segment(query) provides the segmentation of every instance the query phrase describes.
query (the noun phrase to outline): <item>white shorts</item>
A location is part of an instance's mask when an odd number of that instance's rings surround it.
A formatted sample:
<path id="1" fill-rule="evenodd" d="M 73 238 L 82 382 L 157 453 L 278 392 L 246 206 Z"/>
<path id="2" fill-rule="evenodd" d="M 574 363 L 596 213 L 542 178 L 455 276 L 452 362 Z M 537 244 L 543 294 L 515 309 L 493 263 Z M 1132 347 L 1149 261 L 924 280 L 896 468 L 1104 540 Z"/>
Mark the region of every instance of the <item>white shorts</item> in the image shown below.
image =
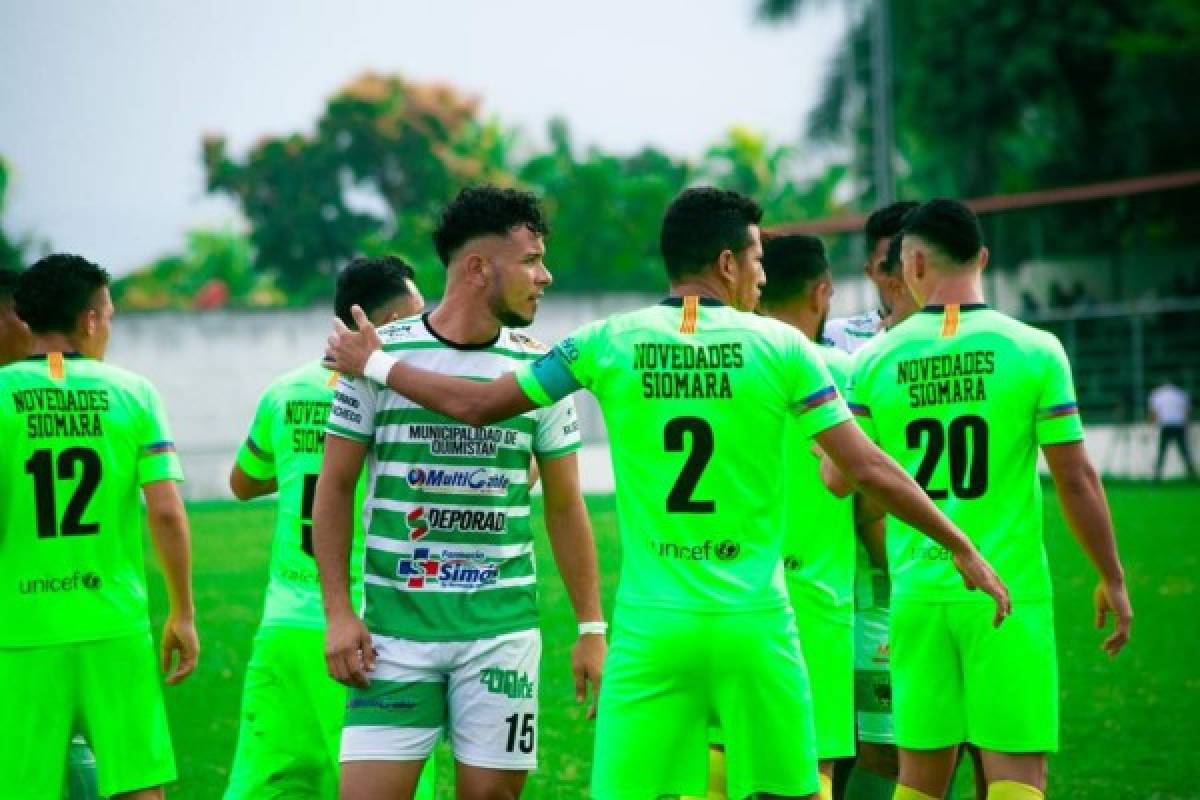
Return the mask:
<path id="1" fill-rule="evenodd" d="M 423 642 L 376 636 L 372 637 L 378 656 L 368 689 L 351 689 L 341 741 L 340 761 L 413 761 L 428 758 L 444 728 L 457 761 L 474 767 L 511 770 L 536 769 L 538 672 L 541 652 L 540 632 L 535 628 L 486 639 L 460 642 Z"/>

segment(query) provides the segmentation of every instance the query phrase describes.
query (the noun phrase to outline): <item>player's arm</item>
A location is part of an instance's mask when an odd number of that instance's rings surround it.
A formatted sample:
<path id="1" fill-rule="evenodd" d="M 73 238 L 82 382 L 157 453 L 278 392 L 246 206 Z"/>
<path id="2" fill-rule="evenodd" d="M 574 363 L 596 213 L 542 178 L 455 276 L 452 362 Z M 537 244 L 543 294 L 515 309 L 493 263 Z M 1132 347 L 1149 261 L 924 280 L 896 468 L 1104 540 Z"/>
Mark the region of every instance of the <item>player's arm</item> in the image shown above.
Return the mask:
<path id="1" fill-rule="evenodd" d="M 1061 506 L 1072 533 L 1101 577 L 1094 594 L 1096 627 L 1102 629 L 1110 612 L 1115 616 L 1115 630 L 1103 643 L 1103 650 L 1114 656 L 1122 649 L 1128 640 L 1133 615 L 1115 539 L 1111 516 L 1100 478 L 1088 456 L 1083 441 L 1043 445 L 1042 450 L 1054 481 Z"/>
<path id="2" fill-rule="evenodd" d="M 885 513 L 883 509 L 861 494 L 855 494 L 854 499 L 854 517 L 856 537 L 862 542 L 872 565 L 881 570 L 887 571 L 887 561 L 885 541 Z"/>
<path id="3" fill-rule="evenodd" d="M 368 685 L 367 673 L 374 667 L 374 651 L 369 633 L 352 606 L 349 567 L 353 528 L 354 502 L 356 486 L 370 445 L 331 433 L 326 434 L 323 462 L 316 486 L 313 511 L 313 550 L 317 564 L 326 620 L 326 658 L 329 674 L 343 684 L 364 687 Z"/>
<path id="4" fill-rule="evenodd" d="M 847 420 L 817 433 L 815 438 L 837 467 L 870 500 L 875 502 L 885 510 L 917 529 L 952 553 L 954 563 L 969 588 L 978 588 L 994 598 L 997 606 L 995 624 L 999 624 L 1012 610 L 1006 587 L 963 532 L 937 508 L 920 487 L 898 464 L 875 445 L 853 421 Z"/>
<path id="5" fill-rule="evenodd" d="M 492 381 L 473 381 L 417 368 L 398 361 L 384 352 L 376 330 L 359 307 L 355 305 L 352 310 L 357 327 L 357 331 L 351 331 L 338 319 L 334 320 L 335 331 L 328 339 L 329 349 L 326 363 L 344 374 L 370 378 L 423 407 L 473 426 L 482 426 L 533 410 L 537 405 L 520 389 L 511 373 Z"/>
<path id="6" fill-rule="evenodd" d="M 581 633 L 572 651 L 572 668 L 575 679 L 576 699 L 580 704 L 586 700 L 588 683 L 592 688 L 593 701 L 587 716 L 594 717 L 607 647 L 603 626 L 604 620 L 600 598 L 597 558 L 593 532 L 580 489 L 577 454 L 570 453 L 557 458 L 538 460 L 544 491 L 544 517 L 555 562 L 561 575 L 577 620 L 582 625 L 592 622 L 595 632 Z"/>
<path id="7" fill-rule="evenodd" d="M 229 479 L 230 489 L 237 499 L 244 501 L 271 494 L 277 491 L 277 478 L 273 477 L 265 480 L 256 479 L 247 474 L 240 465 L 236 464 L 232 467 Z"/>
<path id="8" fill-rule="evenodd" d="M 163 672 L 169 672 L 166 682 L 171 685 L 179 683 L 194 671 L 198 660 L 199 644 L 194 620 L 195 615 L 191 576 L 191 554 L 189 525 L 182 499 L 175 481 L 170 479 L 147 482 L 141 486 L 146 503 L 148 527 L 165 578 L 170 609 L 163 633 L 161 647 L 161 661 Z M 171 671 L 172 656 L 177 652 L 179 657 L 175 666 Z"/>

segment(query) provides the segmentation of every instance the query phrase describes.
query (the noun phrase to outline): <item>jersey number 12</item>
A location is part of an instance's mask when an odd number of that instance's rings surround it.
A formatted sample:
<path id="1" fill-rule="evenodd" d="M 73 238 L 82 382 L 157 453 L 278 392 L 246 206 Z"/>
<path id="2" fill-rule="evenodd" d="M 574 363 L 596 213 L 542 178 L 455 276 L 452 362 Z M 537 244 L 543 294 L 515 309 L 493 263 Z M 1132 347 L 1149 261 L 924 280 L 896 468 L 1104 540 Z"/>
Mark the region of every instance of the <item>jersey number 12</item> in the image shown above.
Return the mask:
<path id="1" fill-rule="evenodd" d="M 93 535 L 99 533 L 99 523 L 82 523 L 83 516 L 100 482 L 102 475 L 102 462 L 94 450 L 81 447 L 71 447 L 60 452 L 55 460 L 51 449 L 36 450 L 25 463 L 25 472 L 33 477 L 37 532 L 38 538 L 53 538 L 59 535 L 66 536 Z M 68 503 L 60 527 L 58 523 L 55 478 L 67 481 L 78 476 L 79 481 Z"/>

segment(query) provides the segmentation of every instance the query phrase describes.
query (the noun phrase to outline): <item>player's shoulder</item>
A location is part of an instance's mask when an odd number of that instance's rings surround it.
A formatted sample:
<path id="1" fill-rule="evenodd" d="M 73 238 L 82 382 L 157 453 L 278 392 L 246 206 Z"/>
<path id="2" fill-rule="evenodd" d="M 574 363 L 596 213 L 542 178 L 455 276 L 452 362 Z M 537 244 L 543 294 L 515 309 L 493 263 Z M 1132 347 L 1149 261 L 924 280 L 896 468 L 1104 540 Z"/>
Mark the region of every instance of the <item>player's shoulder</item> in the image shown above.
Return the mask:
<path id="1" fill-rule="evenodd" d="M 334 373 L 323 366 L 316 360 L 311 360 L 284 373 L 273 380 L 264 391 L 264 395 L 279 395 L 284 396 L 317 388 L 332 388 L 331 379 Z"/>
<path id="2" fill-rule="evenodd" d="M 139 395 L 147 393 L 157 394 L 157 389 L 148 377 L 129 369 L 104 361 L 88 359 L 81 361 L 77 368 L 84 369 L 95 378 L 122 390 Z M 66 368 L 69 375 L 74 365 L 69 364 Z"/>
<path id="3" fill-rule="evenodd" d="M 405 345 L 423 342 L 436 341 L 424 321 L 422 313 L 407 318 L 396 320 L 378 328 L 377 333 L 385 349 L 403 349 Z"/>

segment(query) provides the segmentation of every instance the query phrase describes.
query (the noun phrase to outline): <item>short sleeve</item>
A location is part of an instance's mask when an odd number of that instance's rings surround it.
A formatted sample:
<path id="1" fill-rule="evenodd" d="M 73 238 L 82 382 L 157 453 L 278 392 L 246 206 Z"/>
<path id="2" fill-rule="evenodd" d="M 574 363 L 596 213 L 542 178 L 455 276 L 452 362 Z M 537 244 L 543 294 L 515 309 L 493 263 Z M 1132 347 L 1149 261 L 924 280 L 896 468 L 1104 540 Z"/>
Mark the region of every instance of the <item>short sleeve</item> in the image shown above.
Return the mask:
<path id="1" fill-rule="evenodd" d="M 246 475 L 256 480 L 264 481 L 276 477 L 277 472 L 273 440 L 273 429 L 279 417 L 279 409 L 273 392 L 268 390 L 260 399 L 249 433 L 238 450 L 236 463 Z"/>
<path id="2" fill-rule="evenodd" d="M 806 437 L 812 437 L 851 418 L 850 412 L 818 350 L 799 333 L 789 337 L 792 346 L 786 348 L 787 358 L 785 366 L 789 389 L 789 405 L 800 426 L 800 430 Z"/>
<path id="3" fill-rule="evenodd" d="M 573 399 L 569 397 L 565 397 L 554 404 L 536 412 L 537 424 L 534 437 L 533 450 L 540 458 L 553 459 L 566 455 L 579 449 L 580 443 L 579 421 Z"/>
<path id="4" fill-rule="evenodd" d="M 847 396 L 848 406 L 855 420 L 867 436 L 874 441 L 878 442 L 878 434 L 876 425 L 872 414 L 870 392 L 869 364 L 866 356 L 855 356 L 852 362 L 847 381 Z"/>
<path id="5" fill-rule="evenodd" d="M 1044 366 L 1037 410 L 1036 433 L 1038 445 L 1056 444 L 1083 441 L 1084 433 L 1075 393 L 1069 362 L 1060 342 L 1054 336 L 1047 336 L 1048 341 L 1044 351 Z"/>
<path id="6" fill-rule="evenodd" d="M 592 388 L 596 379 L 598 355 L 603 352 L 605 341 L 603 334 L 604 320 L 583 327 L 561 341 L 549 352 L 517 370 L 515 377 L 519 386 L 529 399 L 538 405 L 547 406 L 557 402 L 582 388 Z"/>
<path id="7" fill-rule="evenodd" d="M 373 442 L 375 426 L 374 422 L 376 399 L 376 393 L 369 379 L 342 376 L 338 381 L 331 407 L 326 433 L 362 443 Z"/>
<path id="8" fill-rule="evenodd" d="M 137 464 L 137 476 L 139 485 L 166 480 L 183 481 L 184 477 L 173 437 L 161 399 L 154 387 L 146 383 L 142 405 L 144 417 L 140 429 L 139 454 Z"/>

